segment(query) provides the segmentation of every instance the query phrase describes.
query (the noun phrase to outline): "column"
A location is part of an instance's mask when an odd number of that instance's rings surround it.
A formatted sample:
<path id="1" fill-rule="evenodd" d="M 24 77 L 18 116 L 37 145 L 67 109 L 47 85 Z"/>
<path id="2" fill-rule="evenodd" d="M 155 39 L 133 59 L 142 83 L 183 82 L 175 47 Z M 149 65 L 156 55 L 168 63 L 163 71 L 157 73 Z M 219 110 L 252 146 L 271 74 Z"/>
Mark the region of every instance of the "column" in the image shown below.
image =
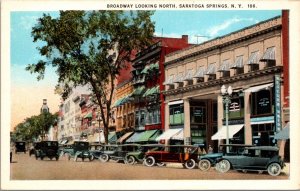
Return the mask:
<path id="1" fill-rule="evenodd" d="M 223 101 L 222 95 L 219 94 L 217 98 L 217 106 L 218 116 L 217 120 L 218 119 L 217 123 L 218 131 L 222 128 L 223 124 L 223 120 L 224 116 L 223 116 L 224 114 Z M 222 143 L 220 142 L 224 140 L 219 140 L 219 145 Z M 225 140 L 224 141 L 225 143 Z"/>
<path id="2" fill-rule="evenodd" d="M 164 126 L 165 124 L 164 130 L 165 128 L 165 131 L 169 129 L 169 116 L 170 118 L 169 113 L 169 106 L 167 101 L 165 104 L 165 117 L 164 121 L 165 119 L 165 123 Z"/>
<path id="3" fill-rule="evenodd" d="M 250 93 L 252 92 L 244 92 L 244 125 L 244 132 L 245 144 L 252 144 L 252 134 L 250 118 L 251 112 L 250 97 Z"/>
<path id="4" fill-rule="evenodd" d="M 190 121 L 190 101 L 189 99 L 185 99 L 183 100 L 184 104 L 184 144 L 186 145 L 190 145 L 191 143 L 191 138 Z"/>

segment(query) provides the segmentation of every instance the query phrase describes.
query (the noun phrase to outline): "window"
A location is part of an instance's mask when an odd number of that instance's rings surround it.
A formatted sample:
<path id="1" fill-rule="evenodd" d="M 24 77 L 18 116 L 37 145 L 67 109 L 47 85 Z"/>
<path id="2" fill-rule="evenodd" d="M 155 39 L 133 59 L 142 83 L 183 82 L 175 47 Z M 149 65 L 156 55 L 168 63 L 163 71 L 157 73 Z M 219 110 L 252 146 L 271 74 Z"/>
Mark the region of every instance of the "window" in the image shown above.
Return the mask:
<path id="1" fill-rule="evenodd" d="M 232 119 L 236 118 L 240 118 L 244 117 L 244 99 L 243 97 L 239 98 L 241 97 L 231 98 L 231 103 L 229 105 L 229 118 Z"/>
<path id="2" fill-rule="evenodd" d="M 254 51 L 256 52 L 252 52 L 249 57 L 248 63 L 249 67 L 249 71 L 254 71 L 259 70 L 259 51 Z"/>
<path id="3" fill-rule="evenodd" d="M 251 114 L 255 116 L 256 115 L 261 115 L 272 114 L 274 113 L 274 109 L 273 100 L 272 91 L 268 90 L 260 90 L 262 91 L 252 93 L 251 96 Z"/>
<path id="4" fill-rule="evenodd" d="M 170 125 L 181 124 L 185 123 L 184 122 L 184 119 L 183 104 L 179 104 L 177 105 L 171 105 L 170 108 Z"/>
<path id="5" fill-rule="evenodd" d="M 191 123 L 206 123 L 206 109 L 205 107 L 201 107 L 197 106 L 198 107 L 190 107 L 191 119 Z"/>

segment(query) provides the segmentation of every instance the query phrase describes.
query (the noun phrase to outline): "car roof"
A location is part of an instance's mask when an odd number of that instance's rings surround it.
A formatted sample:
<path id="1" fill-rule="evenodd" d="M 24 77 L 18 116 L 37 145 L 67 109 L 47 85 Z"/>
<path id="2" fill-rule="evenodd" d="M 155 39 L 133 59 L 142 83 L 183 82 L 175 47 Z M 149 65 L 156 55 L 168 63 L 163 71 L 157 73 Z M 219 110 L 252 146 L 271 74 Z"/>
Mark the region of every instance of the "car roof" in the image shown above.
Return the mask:
<path id="1" fill-rule="evenodd" d="M 275 146 L 253 146 L 255 147 L 250 147 L 246 149 L 250 150 L 248 149 L 253 150 L 264 150 L 275 151 L 279 151 L 279 148 Z"/>

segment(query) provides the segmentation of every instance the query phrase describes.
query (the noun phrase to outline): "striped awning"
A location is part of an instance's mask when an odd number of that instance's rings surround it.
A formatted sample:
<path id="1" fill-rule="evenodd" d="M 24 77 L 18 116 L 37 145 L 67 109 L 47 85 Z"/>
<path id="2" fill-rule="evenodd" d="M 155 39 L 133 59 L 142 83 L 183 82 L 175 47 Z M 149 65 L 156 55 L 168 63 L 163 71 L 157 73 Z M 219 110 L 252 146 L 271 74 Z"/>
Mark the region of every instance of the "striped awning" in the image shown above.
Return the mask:
<path id="1" fill-rule="evenodd" d="M 232 64 L 230 68 L 236 69 L 237 68 L 243 68 L 244 67 L 243 60 L 243 56 L 240 56 L 236 57 L 236 60 L 233 65 Z"/>
<path id="2" fill-rule="evenodd" d="M 178 138 L 177 135 L 180 134 L 181 130 L 182 131 L 184 130 L 181 128 L 178 128 L 174 129 L 169 129 L 167 130 L 162 134 L 156 138 L 156 141 L 159 141 L 165 139 L 176 139 Z M 182 139 L 180 138 L 181 141 L 183 138 L 182 136 Z"/>
<path id="3" fill-rule="evenodd" d="M 84 119 L 87 118 L 92 118 L 92 112 L 90 112 L 83 117 Z"/>
<path id="4" fill-rule="evenodd" d="M 196 78 L 203 78 L 205 74 L 205 70 L 204 67 L 199 67 L 196 73 L 193 77 Z"/>
<path id="5" fill-rule="evenodd" d="M 257 52 L 252 52 L 248 60 L 248 64 L 250 65 L 251 64 L 259 64 L 259 51 L 255 51 Z"/>
<path id="6" fill-rule="evenodd" d="M 218 71 L 221 72 L 230 71 L 230 67 L 229 69 L 230 64 L 229 60 L 225 60 L 221 63 L 223 64 L 220 66 Z"/>
<path id="7" fill-rule="evenodd" d="M 155 86 L 157 87 L 153 87 L 148 89 L 147 90 L 143 95 L 143 97 L 151 96 L 152 95 L 157 94 L 161 91 L 159 91 L 159 86 Z"/>
<path id="8" fill-rule="evenodd" d="M 184 78 L 184 77 L 183 73 L 179 73 L 176 77 L 173 82 L 175 83 L 182 82 Z"/>
<path id="9" fill-rule="evenodd" d="M 260 61 L 264 61 L 275 60 L 275 47 L 271 47 L 267 48 L 267 49 L 264 54 L 260 60 Z"/>
<path id="10" fill-rule="evenodd" d="M 216 69 L 215 65 L 217 64 L 214 63 L 209 65 L 207 70 L 206 71 L 205 75 L 214 75 L 216 73 Z"/>
<path id="11" fill-rule="evenodd" d="M 122 143 L 127 139 L 133 134 L 133 132 L 129 132 L 120 137 L 117 141 L 117 143 Z"/>
<path id="12" fill-rule="evenodd" d="M 192 80 L 193 79 L 194 71 L 192 70 L 188 70 L 186 74 L 183 79 L 184 81 L 187 80 Z"/>

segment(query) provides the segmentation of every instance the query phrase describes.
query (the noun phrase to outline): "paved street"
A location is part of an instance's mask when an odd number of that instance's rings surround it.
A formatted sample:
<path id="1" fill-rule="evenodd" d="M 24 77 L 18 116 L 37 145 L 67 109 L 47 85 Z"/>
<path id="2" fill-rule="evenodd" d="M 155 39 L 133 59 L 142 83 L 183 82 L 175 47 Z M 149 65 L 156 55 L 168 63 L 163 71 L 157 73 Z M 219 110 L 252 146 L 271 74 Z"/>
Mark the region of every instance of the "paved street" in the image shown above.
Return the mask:
<path id="1" fill-rule="evenodd" d="M 287 179 L 290 177 L 283 172 L 278 177 L 273 177 L 267 174 L 268 173 L 259 174 L 255 172 L 249 173 L 242 173 L 234 171 L 230 171 L 227 173 L 219 173 L 212 168 L 207 172 L 203 172 L 198 169 L 189 170 L 187 169 L 183 169 L 180 164 L 169 164 L 165 167 L 147 167 L 140 164 L 134 165 L 133 166 L 114 162 L 102 163 L 97 160 L 90 162 L 86 159 L 83 163 L 79 158 L 77 163 L 73 160 L 69 161 L 63 157 L 56 161 L 55 160 L 51 161 L 47 158 L 42 161 L 40 159 L 36 160 L 34 156 L 29 157 L 28 153 L 24 154 L 21 153 L 13 155 L 13 163 L 11 163 L 11 180 L 147 180 L 185 180 L 200 179 L 198 180 L 207 179 L 230 180 L 239 179 L 243 180 L 264 179 Z"/>

